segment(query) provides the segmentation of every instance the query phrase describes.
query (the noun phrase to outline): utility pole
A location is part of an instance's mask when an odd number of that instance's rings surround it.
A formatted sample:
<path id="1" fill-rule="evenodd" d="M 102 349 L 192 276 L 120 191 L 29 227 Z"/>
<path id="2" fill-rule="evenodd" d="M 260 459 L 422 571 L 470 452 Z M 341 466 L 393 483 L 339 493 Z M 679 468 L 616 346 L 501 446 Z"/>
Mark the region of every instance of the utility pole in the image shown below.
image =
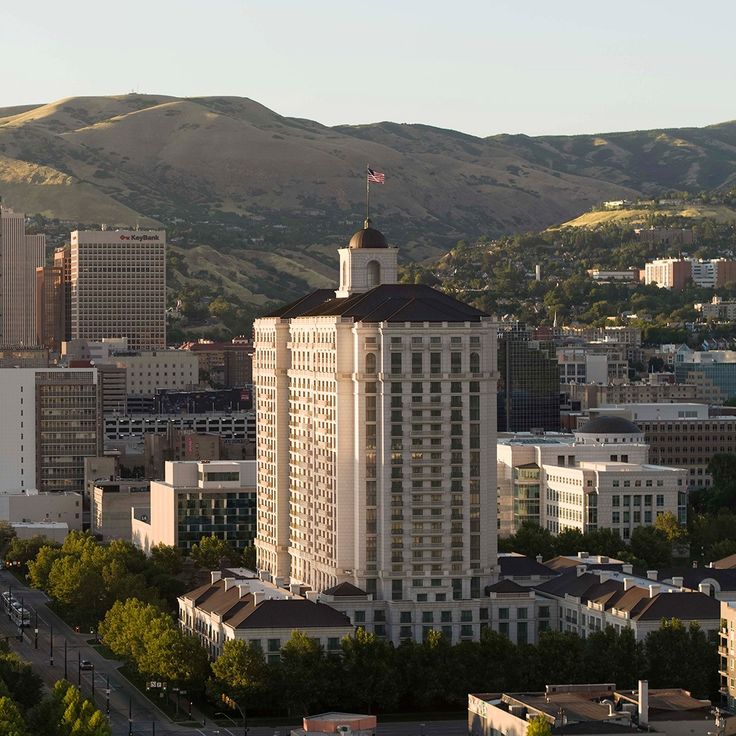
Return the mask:
<path id="1" fill-rule="evenodd" d="M 109 673 L 106 673 L 106 713 L 109 718 L 110 712 L 110 688 Z"/>
<path id="2" fill-rule="evenodd" d="M 68 668 L 67 661 L 68 663 L 67 655 L 67 651 L 68 643 L 65 637 L 64 642 L 64 679 L 68 679 Z"/>
<path id="3" fill-rule="evenodd" d="M 50 624 L 50 641 L 49 658 L 50 666 L 54 666 L 54 661 L 53 638 L 53 624 Z"/>
<path id="4" fill-rule="evenodd" d="M 38 624 L 38 612 L 39 611 L 35 610 L 35 614 L 34 637 L 34 649 L 38 649 L 38 635 L 39 631 Z"/>

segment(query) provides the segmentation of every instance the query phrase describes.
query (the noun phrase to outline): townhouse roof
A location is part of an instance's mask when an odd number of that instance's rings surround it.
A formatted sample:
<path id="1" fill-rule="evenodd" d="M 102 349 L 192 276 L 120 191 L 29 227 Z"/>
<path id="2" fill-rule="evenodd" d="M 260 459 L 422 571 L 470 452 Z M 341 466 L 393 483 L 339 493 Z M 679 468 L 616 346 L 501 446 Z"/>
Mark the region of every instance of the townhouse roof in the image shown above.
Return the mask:
<path id="1" fill-rule="evenodd" d="M 538 576 L 549 577 L 557 574 L 555 570 L 531 557 L 517 554 L 499 554 L 498 561 L 501 577 L 511 577 Z"/>
<path id="2" fill-rule="evenodd" d="M 265 315 L 285 319 L 302 317 L 337 316 L 364 322 L 480 322 L 487 314 L 431 287 L 419 284 L 382 284 L 366 292 L 353 294 L 347 297 L 337 298 L 333 290 L 321 289 Z"/>
<path id="3" fill-rule="evenodd" d="M 729 569 L 736 568 L 736 554 L 733 554 L 720 559 L 713 562 L 713 568 L 718 569 Z"/>
<path id="4" fill-rule="evenodd" d="M 367 592 L 361 589 L 349 582 L 346 581 L 323 591 L 323 594 L 335 597 L 349 597 L 366 596 Z"/>
<path id="5" fill-rule="evenodd" d="M 486 595 L 492 592 L 499 593 L 531 593 L 532 588 L 519 585 L 519 584 L 511 580 L 500 580 L 494 584 L 486 587 L 485 589 Z"/>
<path id="6" fill-rule="evenodd" d="M 276 596 L 260 600 L 251 592 L 242 592 L 237 583 L 253 583 L 253 581 L 238 580 L 227 588 L 223 579 L 199 587 L 182 595 L 181 598 L 191 601 L 197 609 L 205 613 L 220 616 L 224 624 L 239 629 L 266 628 L 292 628 L 351 627 L 350 618 L 323 603 L 317 603 L 291 595 L 273 586 L 272 592 Z"/>

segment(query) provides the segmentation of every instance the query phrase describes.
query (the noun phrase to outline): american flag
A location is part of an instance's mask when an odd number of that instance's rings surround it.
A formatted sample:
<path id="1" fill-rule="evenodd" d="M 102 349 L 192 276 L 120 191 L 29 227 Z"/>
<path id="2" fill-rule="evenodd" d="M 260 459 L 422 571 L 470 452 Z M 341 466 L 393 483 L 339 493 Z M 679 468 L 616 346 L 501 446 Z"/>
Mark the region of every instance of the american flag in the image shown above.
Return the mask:
<path id="1" fill-rule="evenodd" d="M 368 166 L 367 171 L 367 178 L 369 182 L 380 184 L 385 184 L 385 173 L 376 171 Z"/>

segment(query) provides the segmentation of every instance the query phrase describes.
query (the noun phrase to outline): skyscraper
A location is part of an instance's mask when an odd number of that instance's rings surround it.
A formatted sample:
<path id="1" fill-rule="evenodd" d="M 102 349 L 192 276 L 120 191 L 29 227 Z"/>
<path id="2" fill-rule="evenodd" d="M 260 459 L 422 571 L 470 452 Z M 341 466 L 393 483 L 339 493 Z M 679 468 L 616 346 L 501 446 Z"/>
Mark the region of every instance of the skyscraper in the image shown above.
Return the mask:
<path id="1" fill-rule="evenodd" d="M 38 345 L 45 347 L 52 353 L 58 356 L 61 351 L 61 342 L 65 340 L 65 295 L 63 269 L 57 266 L 42 266 L 36 269 L 36 304 L 35 308 L 36 330 L 36 340 Z"/>
<path id="2" fill-rule="evenodd" d="M 499 333 L 498 350 L 499 384 L 498 401 L 498 431 L 517 432 L 539 429 L 555 431 L 560 429 L 560 372 L 554 343 L 531 339 L 530 333 L 522 327 Z"/>
<path id="3" fill-rule="evenodd" d="M 482 591 L 493 579 L 496 562 L 496 328 L 487 315 L 427 286 L 397 284 L 397 252 L 368 222 L 340 252 L 340 285 L 337 291 L 322 289 L 255 321 L 254 377 L 256 386 L 258 485 L 258 564 L 276 578 L 302 583 L 319 592 L 347 582 L 374 597 L 395 640 L 408 606 L 424 622 L 462 604 L 469 612 L 468 630 L 479 636 Z"/>
<path id="4" fill-rule="evenodd" d="M 67 341 L 71 339 L 71 246 L 67 243 L 66 245 L 56 248 L 53 255 L 53 266 L 60 269 L 62 273 L 63 309 L 63 340 Z"/>
<path id="5" fill-rule="evenodd" d="M 7 346 L 37 346 L 36 333 L 36 269 L 44 265 L 45 235 L 25 235 L 25 216 L 5 207 L 0 207 L 0 286 L 2 297 L 1 344 Z"/>
<path id="6" fill-rule="evenodd" d="M 127 337 L 131 350 L 152 350 L 166 347 L 165 231 L 74 231 L 71 235 L 70 264 L 69 277 L 70 281 L 71 339 L 79 338 L 97 341 L 107 338 Z"/>

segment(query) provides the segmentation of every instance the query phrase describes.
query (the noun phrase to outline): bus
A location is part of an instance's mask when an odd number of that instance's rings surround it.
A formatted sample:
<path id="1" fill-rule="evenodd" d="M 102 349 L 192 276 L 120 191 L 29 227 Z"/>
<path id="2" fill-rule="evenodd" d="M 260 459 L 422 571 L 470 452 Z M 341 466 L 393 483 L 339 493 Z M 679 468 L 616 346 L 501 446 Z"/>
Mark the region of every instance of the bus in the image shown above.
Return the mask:
<path id="1" fill-rule="evenodd" d="M 10 610 L 10 616 L 12 621 L 20 628 L 30 626 L 31 620 L 30 611 L 16 602 L 12 602 Z"/>

